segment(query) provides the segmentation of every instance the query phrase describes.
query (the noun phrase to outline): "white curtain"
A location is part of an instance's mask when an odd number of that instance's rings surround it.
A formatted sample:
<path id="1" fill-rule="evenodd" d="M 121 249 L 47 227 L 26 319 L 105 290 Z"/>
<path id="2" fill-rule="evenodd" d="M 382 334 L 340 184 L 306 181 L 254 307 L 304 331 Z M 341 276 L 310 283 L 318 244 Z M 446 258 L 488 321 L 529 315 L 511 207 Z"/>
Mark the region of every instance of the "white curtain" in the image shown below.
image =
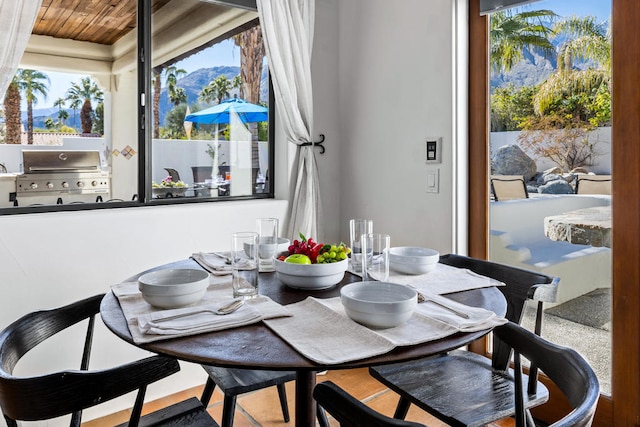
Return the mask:
<path id="1" fill-rule="evenodd" d="M 15 73 L 23 54 L 32 31 L 33 26 L 42 2 L 42 0 L 0 0 L 0 34 L 2 34 L 0 45 L 0 98 L 2 98 Z"/>
<path id="2" fill-rule="evenodd" d="M 323 241 L 322 218 L 318 172 L 313 146 L 300 146 L 313 140 L 313 99 L 311 75 L 311 59 L 314 29 L 315 11 L 315 0 L 257 0 L 257 7 L 276 98 L 276 107 L 281 117 L 288 140 L 297 145 L 293 171 L 290 201 L 286 230 L 288 238 L 298 238 L 298 233 L 302 233 L 307 237 L 312 237 L 317 241 Z"/>

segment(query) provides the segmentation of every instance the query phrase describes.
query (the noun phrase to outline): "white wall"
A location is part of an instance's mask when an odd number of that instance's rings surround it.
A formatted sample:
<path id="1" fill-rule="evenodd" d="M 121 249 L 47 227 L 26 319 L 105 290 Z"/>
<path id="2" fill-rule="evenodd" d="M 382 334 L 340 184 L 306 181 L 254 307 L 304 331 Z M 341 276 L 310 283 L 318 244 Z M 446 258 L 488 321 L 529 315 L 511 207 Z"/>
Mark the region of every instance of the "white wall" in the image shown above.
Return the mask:
<path id="1" fill-rule="evenodd" d="M 597 174 L 611 174 L 611 127 L 599 128 L 591 133 L 590 139 L 595 145 L 594 151 L 596 155 L 594 159 L 594 164 L 587 167 L 588 170 Z M 491 132 L 490 137 L 491 152 L 493 156 L 499 148 L 506 145 L 519 145 L 518 138 L 521 132 L 515 131 L 507 132 Z M 536 161 L 537 169 L 540 172 L 556 166 L 556 164 L 545 158 L 537 158 L 531 152 L 524 150 L 530 157 Z"/>
<path id="2" fill-rule="evenodd" d="M 339 2 L 339 91 L 341 194 L 340 221 L 342 238 L 348 237 L 348 219 L 355 217 L 371 218 L 374 222 L 374 231 L 390 234 L 392 246 L 413 245 L 432 247 L 444 253 L 452 251 L 454 211 L 452 161 L 454 92 L 452 0 L 405 0 L 398 2 L 383 0 L 350 0 Z M 443 137 L 442 164 L 436 166 L 440 174 L 440 191 L 436 194 L 426 192 L 426 173 L 435 167 L 425 165 L 425 140 L 428 136 Z M 324 31 L 322 24 L 316 26 L 316 30 Z"/>

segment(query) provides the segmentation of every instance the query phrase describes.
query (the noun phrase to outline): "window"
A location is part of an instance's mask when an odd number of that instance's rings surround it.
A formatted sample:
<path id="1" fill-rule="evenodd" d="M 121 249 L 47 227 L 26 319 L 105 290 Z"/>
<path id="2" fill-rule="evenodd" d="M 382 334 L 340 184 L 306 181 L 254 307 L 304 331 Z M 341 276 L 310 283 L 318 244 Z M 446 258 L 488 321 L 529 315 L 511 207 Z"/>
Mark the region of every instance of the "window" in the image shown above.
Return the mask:
<path id="1" fill-rule="evenodd" d="M 0 144 L 0 161 L 8 168 L 0 183 L 0 214 L 202 202 L 273 197 L 273 98 L 257 14 L 245 5 L 246 1 L 210 2 L 199 0 L 140 0 L 138 6 L 122 5 L 118 13 L 131 19 L 120 19 L 118 28 L 109 28 L 102 33 L 81 32 L 66 36 L 62 30 L 67 27 L 48 18 L 47 6 L 43 6 L 24 57 L 20 67 L 44 73 L 63 68 L 77 76 L 79 87 L 87 79 L 89 95 L 80 98 L 89 100 L 93 124 L 80 135 L 54 135 L 52 146 L 35 145 Z M 34 59 L 51 37 L 70 38 L 55 56 L 44 55 L 45 61 Z M 69 170 L 70 161 L 61 161 L 72 151 L 91 152 L 73 163 L 73 171 Z M 86 12 L 85 25 L 101 16 L 98 5 Z M 58 80 L 45 81 L 53 86 L 51 93 L 59 93 Z M 82 111 L 66 105 L 69 116 Z M 73 10 L 83 6 L 79 3 L 67 6 Z M 52 102 L 41 96 L 41 105 Z"/>

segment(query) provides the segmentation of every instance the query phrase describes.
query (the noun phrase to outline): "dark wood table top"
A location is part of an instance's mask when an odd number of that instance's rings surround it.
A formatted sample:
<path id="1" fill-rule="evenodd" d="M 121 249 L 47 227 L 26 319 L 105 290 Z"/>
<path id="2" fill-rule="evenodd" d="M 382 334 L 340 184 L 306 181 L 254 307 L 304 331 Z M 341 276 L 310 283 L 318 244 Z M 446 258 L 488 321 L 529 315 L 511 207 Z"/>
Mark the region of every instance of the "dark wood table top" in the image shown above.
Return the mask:
<path id="1" fill-rule="evenodd" d="M 258 369 L 309 371 L 363 367 L 414 359 L 461 347 L 485 335 L 488 331 L 468 333 L 460 333 L 438 340 L 422 344 L 397 348 L 386 354 L 366 359 L 328 366 L 315 363 L 305 358 L 262 323 L 244 327 L 155 342 L 136 346 L 152 352 L 175 357 L 181 360 L 202 364 Z M 339 296 L 340 288 L 346 284 L 362 279 L 347 272 L 342 282 L 331 289 L 313 292 L 292 289 L 282 284 L 277 278 L 275 273 L 260 273 L 259 282 L 259 292 L 284 305 L 304 300 L 308 296 L 319 298 L 329 298 Z M 447 295 L 449 298 L 468 305 L 486 308 L 504 316 L 506 312 L 506 300 L 498 288 L 490 287 Z M 109 329 L 122 339 L 134 345 L 124 316 L 117 299 L 113 293 L 109 292 L 102 301 L 101 310 L 102 319 Z M 152 269 L 171 268 L 200 268 L 195 261 L 187 259 Z M 137 275 L 129 279 L 135 280 Z"/>

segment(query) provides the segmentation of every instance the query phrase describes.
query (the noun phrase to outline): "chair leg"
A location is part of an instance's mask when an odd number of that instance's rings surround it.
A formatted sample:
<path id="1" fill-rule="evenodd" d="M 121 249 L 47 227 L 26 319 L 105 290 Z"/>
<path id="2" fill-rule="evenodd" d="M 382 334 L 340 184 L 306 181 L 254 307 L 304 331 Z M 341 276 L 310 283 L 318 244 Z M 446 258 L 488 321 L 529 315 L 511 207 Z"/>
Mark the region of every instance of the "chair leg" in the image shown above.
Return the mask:
<path id="1" fill-rule="evenodd" d="M 410 405 L 411 404 L 409 400 L 403 397 L 400 397 L 396 410 L 394 414 L 394 418 L 404 420 L 408 412 Z"/>
<path id="2" fill-rule="evenodd" d="M 236 405 L 236 396 L 230 396 L 224 395 L 223 410 L 221 427 L 233 427 L 234 414 Z"/>
<path id="3" fill-rule="evenodd" d="M 286 395 L 286 391 L 285 384 L 277 384 L 277 389 L 282 410 L 284 422 L 288 422 L 290 421 L 290 417 L 287 399 Z"/>
<path id="4" fill-rule="evenodd" d="M 203 390 L 202 396 L 201 396 L 200 400 L 202 404 L 205 408 L 207 408 L 210 400 L 214 391 L 216 385 L 215 384 L 209 376 Z"/>

